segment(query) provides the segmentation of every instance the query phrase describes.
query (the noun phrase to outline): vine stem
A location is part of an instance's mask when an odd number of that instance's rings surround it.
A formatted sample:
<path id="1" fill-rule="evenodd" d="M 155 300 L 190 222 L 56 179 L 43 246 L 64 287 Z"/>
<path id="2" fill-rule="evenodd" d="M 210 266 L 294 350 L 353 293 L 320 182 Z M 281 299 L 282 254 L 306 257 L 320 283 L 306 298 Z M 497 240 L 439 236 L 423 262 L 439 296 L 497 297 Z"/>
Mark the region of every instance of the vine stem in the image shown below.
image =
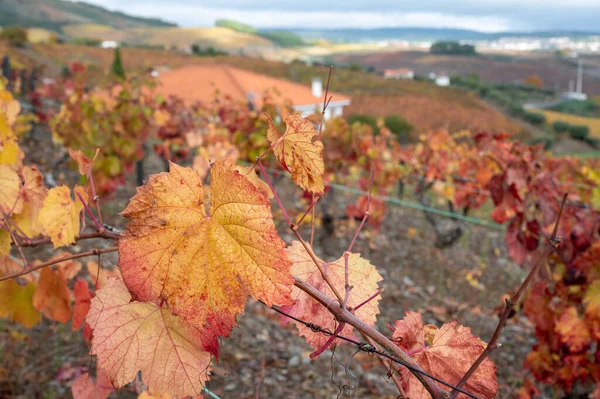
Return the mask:
<path id="1" fill-rule="evenodd" d="M 118 251 L 118 247 L 109 247 L 111 248 L 99 249 L 95 249 L 66 257 L 50 261 L 37 265 L 32 266 L 17 272 L 10 273 L 0 276 L 0 282 L 13 278 L 21 276 L 46 267 L 66 261 L 70 260 L 89 256 L 100 255 L 106 253 Z"/>
<path id="2" fill-rule="evenodd" d="M 332 98 L 329 94 L 329 88 L 333 69 L 333 65 L 330 65 L 328 75 L 326 86 L 325 94 L 323 100 L 323 105 L 321 115 L 321 119 L 318 132 L 317 141 L 321 139 L 322 132 L 322 128 L 325 122 L 325 113 Z M 315 210 L 316 209 L 312 208 L 311 213 L 311 224 L 310 243 L 311 247 L 313 246 L 315 229 Z M 315 195 L 313 192 L 312 197 L 313 203 L 315 199 Z"/>
<path id="3" fill-rule="evenodd" d="M 267 183 L 273 194 L 275 199 L 283 213 L 286 220 L 288 224 L 288 226 L 292 226 L 292 223 L 290 218 L 280 199 L 278 194 L 269 178 L 263 165 L 262 165 L 260 157 L 257 157 L 257 164 L 259 167 Z"/>
<path id="4" fill-rule="evenodd" d="M 394 354 L 399 360 L 411 366 L 411 371 L 422 384 L 432 397 L 432 399 L 443 399 L 443 392 L 435 382 L 430 378 L 425 376 L 417 371 L 424 372 L 416 362 L 388 338 L 373 328 L 369 326 L 351 312 L 341 307 L 326 295 L 298 277 L 294 277 L 296 287 L 303 291 L 320 303 L 341 323 L 349 324 L 362 334 L 371 339 L 381 346 L 384 350 Z"/>
<path id="5" fill-rule="evenodd" d="M 99 223 L 103 226 L 103 221 L 101 212 L 100 199 L 96 192 L 95 185 L 91 169 L 91 166 L 88 166 L 87 174 L 88 176 L 88 180 L 90 181 L 91 191 L 92 189 L 93 200 L 95 204 L 98 216 Z M 96 154 L 97 155 L 98 154 L 98 150 L 97 149 Z M 95 156 L 94 159 L 96 158 Z"/>
<path id="6" fill-rule="evenodd" d="M 506 324 L 508 318 L 516 303 L 518 303 L 528 287 L 531 281 L 547 257 L 559 246 L 561 239 L 557 236 L 560 220 L 562 216 L 567 198 L 569 193 L 565 193 L 563 197 L 552 234 L 548 240 L 546 249 L 531 269 L 527 276 L 511 299 L 506 299 L 504 310 L 500 318 L 497 326 L 490 341 L 484 350 L 469 369 L 458 383 L 456 387 L 461 388 L 467 383 L 468 379 L 472 376 L 483 361 L 487 358 L 490 353 L 498 347 L 497 341 L 502 330 Z M 454 399 L 459 393 L 454 389 L 449 398 Z"/>
<path id="7" fill-rule="evenodd" d="M 86 211 L 94 223 L 96 227 L 100 233 L 104 232 L 104 228 L 102 224 L 100 223 L 87 204 L 80 193 L 78 191 L 76 194 L 82 203 Z"/>
<path id="8" fill-rule="evenodd" d="M 370 205 L 371 201 L 374 178 L 375 169 L 373 166 L 371 169 L 371 174 L 369 184 L 369 193 L 368 195 L 366 209 L 360 224 L 354 236 L 350 243 L 348 249 L 344 253 L 344 267 L 345 289 L 345 294 L 343 304 L 343 306 L 346 310 L 348 307 L 348 301 L 350 293 L 352 287 L 349 282 L 349 258 L 352 249 L 357 239 L 360 232 L 363 228 L 365 223 L 369 216 Z"/>

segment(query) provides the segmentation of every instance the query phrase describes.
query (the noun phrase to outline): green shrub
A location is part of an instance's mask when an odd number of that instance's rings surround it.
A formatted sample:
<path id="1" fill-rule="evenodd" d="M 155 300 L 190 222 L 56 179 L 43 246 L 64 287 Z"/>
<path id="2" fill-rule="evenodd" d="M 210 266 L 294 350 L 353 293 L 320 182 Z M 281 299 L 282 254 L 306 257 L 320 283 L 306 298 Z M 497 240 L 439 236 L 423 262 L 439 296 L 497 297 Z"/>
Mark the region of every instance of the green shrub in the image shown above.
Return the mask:
<path id="1" fill-rule="evenodd" d="M 538 138 L 532 141 L 532 143 L 533 145 L 542 143 L 544 144 L 544 148 L 545 150 L 549 150 L 553 145 L 554 144 L 554 140 L 552 138 L 546 137 L 542 137 L 544 138 Z"/>
<path id="2" fill-rule="evenodd" d="M 545 115 L 538 113 L 526 111 L 524 111 L 523 114 L 523 119 L 529 123 L 535 125 L 542 125 L 546 122 L 546 118 Z"/>
<path id="3" fill-rule="evenodd" d="M 77 38 L 73 38 L 70 42 L 73 44 L 76 44 L 88 46 L 95 47 L 99 46 L 101 44 L 101 40 L 93 38 L 79 37 L 75 37 Z"/>
<path id="4" fill-rule="evenodd" d="M 516 101 L 514 101 L 508 104 L 508 111 L 511 116 L 520 117 L 522 117 L 525 111 L 524 110 L 521 103 Z"/>
<path id="5" fill-rule="evenodd" d="M 559 133 L 564 132 L 568 132 L 570 128 L 570 124 L 566 122 L 561 120 L 557 120 L 552 124 L 552 128 L 554 132 Z"/>
<path id="6" fill-rule="evenodd" d="M 591 117 L 597 115 L 600 111 L 600 107 L 596 104 L 594 100 L 590 99 L 584 101 L 574 100 L 564 101 L 550 109 L 558 112 L 582 116 Z"/>
<path id="7" fill-rule="evenodd" d="M 399 141 L 406 141 L 408 134 L 413 130 L 413 126 L 410 124 L 400 116 L 396 114 L 390 114 L 384 118 L 385 126 L 393 133 L 394 133 Z"/>
<path id="8" fill-rule="evenodd" d="M 372 128 L 374 134 L 379 134 L 379 129 L 377 125 L 377 121 L 375 117 L 369 115 L 359 114 L 352 114 L 347 117 L 347 119 L 348 123 L 352 125 L 353 124 L 357 122 L 368 125 Z"/>
<path id="9" fill-rule="evenodd" d="M 568 130 L 571 137 L 578 140 L 584 140 L 588 137 L 589 133 L 589 129 L 587 126 L 583 125 L 570 125 L 569 130 Z"/>

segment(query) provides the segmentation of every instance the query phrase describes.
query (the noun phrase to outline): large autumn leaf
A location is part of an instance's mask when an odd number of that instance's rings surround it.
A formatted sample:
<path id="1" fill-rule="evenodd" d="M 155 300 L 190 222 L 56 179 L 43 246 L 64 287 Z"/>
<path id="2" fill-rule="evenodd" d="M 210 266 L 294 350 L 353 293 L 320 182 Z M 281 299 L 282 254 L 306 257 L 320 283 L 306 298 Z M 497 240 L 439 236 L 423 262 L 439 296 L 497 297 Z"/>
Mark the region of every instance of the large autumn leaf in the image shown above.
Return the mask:
<path id="1" fill-rule="evenodd" d="M 199 394 L 209 377 L 210 354 L 202 350 L 196 330 L 188 326 L 178 317 L 173 315 L 167 308 L 151 303 L 132 301 L 131 295 L 122 280 L 110 277 L 105 287 L 97 291 L 92 301 L 86 320 L 93 330 L 91 353 L 97 355 L 98 366 L 106 371 L 111 382 L 118 389 L 134 379 L 138 371 L 142 371 L 142 379 L 148 389 L 161 395 L 166 392 L 175 397 Z"/>
<path id="2" fill-rule="evenodd" d="M 83 208 L 83 204 L 77 196 L 79 193 L 86 202 L 87 200 L 87 193 L 81 186 L 75 186 L 75 200 L 71 199 L 70 189 L 66 186 L 60 186 L 51 189 L 43 202 L 43 207 L 39 214 L 39 221 L 46 235 L 50 237 L 55 248 L 72 244 L 79 234 L 80 224 L 80 213 Z"/>
<path id="3" fill-rule="evenodd" d="M 151 176 L 148 184 L 140 187 L 123 214 L 131 221 L 119 241 L 120 268 L 124 281 L 137 300 L 159 303 L 165 301 L 173 312 L 206 333 L 205 348 L 216 354 L 216 336 L 227 336 L 235 322 L 236 315 L 242 312 L 248 294 L 270 306 L 288 304 L 293 280 L 290 273 L 291 264 L 273 223 L 270 203 L 255 185 L 244 176 L 221 160 L 214 164 L 211 171 L 211 188 L 212 198 L 208 214 L 203 203 L 203 189 L 198 171 L 172 164 L 170 172 Z"/>
<path id="4" fill-rule="evenodd" d="M 470 328 L 458 325 L 456 321 L 445 324 L 439 329 L 431 325 L 424 326 L 421 315 L 413 312 L 406 312 L 406 318 L 395 322 L 395 331 L 392 338 L 402 348 L 408 352 L 424 371 L 451 384 L 456 385 L 479 356 L 485 348 L 485 343 L 471 333 Z M 490 399 L 495 397 L 498 387 L 496 373 L 497 367 L 487 358 L 468 381 L 463 389 L 480 397 Z M 403 367 L 401 374 L 407 396 L 413 399 L 430 398 L 431 396 L 413 374 Z M 467 398 L 467 395 L 460 394 L 459 398 Z"/>
<path id="5" fill-rule="evenodd" d="M 84 321 L 89 311 L 91 304 L 92 294 L 90 293 L 87 281 L 81 279 L 77 279 L 73 289 L 73 293 L 75 300 L 73 311 L 72 330 L 75 331 L 79 329 Z"/>
<path id="6" fill-rule="evenodd" d="M 286 129 L 285 134 L 281 135 L 270 118 L 268 119 L 269 125 L 267 133 L 267 138 L 273 147 L 274 153 L 280 164 L 288 171 L 292 174 L 292 178 L 295 183 L 307 191 L 315 193 L 324 193 L 324 187 L 323 180 L 324 166 L 323 157 L 322 153 L 323 149 L 323 145 L 321 141 L 315 139 L 317 133 L 313 125 L 308 119 L 304 118 L 297 114 L 291 114 L 286 119 Z"/>
<path id="7" fill-rule="evenodd" d="M 49 318 L 63 323 L 67 323 L 71 316 L 70 290 L 67 286 L 67 281 L 63 274 L 48 267 L 42 269 L 39 280 L 33 299 L 33 305 L 36 309 L 41 310 L 44 315 Z"/>
<path id="8" fill-rule="evenodd" d="M 382 280 L 376 268 L 358 254 L 352 253 L 349 257 L 349 282 L 352 287 L 348 300 L 348 305 L 353 308 L 360 304 L 378 291 L 378 282 Z M 334 331 L 337 325 L 331 313 L 323 306 L 298 288 L 294 286 L 291 297 L 295 300 L 295 304 L 282 307 L 283 311 L 293 316 L 316 324 Z M 292 273 L 331 297 L 335 296 L 331 289 L 324 280 L 310 256 L 300 242 L 294 241 L 288 249 L 288 255 L 293 262 Z M 345 262 L 343 256 L 336 261 L 327 263 L 320 260 L 327 272 L 329 278 L 337 290 L 341 293 L 345 292 Z M 378 304 L 381 297 L 378 296 L 357 310 L 355 314 L 370 326 L 374 325 L 379 309 Z M 298 328 L 301 335 L 305 336 L 307 341 L 313 348 L 317 349 L 327 342 L 328 337 L 320 333 L 316 333 L 302 324 L 294 322 Z M 347 324 L 341 332 L 342 335 L 350 335 L 353 328 Z M 291 321 L 288 317 L 282 316 L 282 323 Z"/>

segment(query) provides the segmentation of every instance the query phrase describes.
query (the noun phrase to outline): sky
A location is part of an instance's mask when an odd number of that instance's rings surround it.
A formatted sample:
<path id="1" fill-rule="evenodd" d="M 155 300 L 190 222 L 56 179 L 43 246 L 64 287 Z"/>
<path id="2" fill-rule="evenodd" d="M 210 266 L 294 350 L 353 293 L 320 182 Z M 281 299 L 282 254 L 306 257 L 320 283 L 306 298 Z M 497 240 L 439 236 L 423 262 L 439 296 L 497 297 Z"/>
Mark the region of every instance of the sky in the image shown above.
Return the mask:
<path id="1" fill-rule="evenodd" d="M 455 28 L 468 29 L 486 32 L 555 30 L 575 30 L 600 31 L 600 0 L 407 0 L 217 0 L 210 1 L 196 0 L 84 0 L 89 3 L 139 16 L 156 17 L 188 27 L 212 26 L 217 18 L 231 19 L 261 28 L 358 28 L 403 27 Z"/>

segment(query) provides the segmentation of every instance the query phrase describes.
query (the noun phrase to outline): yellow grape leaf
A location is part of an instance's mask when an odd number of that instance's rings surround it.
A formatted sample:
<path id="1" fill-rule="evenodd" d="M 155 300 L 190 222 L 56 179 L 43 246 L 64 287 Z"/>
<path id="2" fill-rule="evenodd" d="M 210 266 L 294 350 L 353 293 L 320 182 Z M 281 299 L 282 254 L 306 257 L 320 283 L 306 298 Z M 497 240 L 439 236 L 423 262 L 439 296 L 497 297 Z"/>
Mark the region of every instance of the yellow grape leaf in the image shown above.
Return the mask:
<path id="1" fill-rule="evenodd" d="M 71 313 L 70 292 L 67 286 L 67 281 L 61 273 L 48 267 L 42 269 L 39 280 L 33 299 L 33 305 L 36 309 L 41 310 L 44 315 L 50 319 L 65 323 L 69 321 L 71 317 Z"/>
<path id="2" fill-rule="evenodd" d="M 451 384 L 456 385 L 483 351 L 487 345 L 471 333 L 470 328 L 458 325 L 456 321 L 446 323 L 439 329 L 431 324 L 424 327 L 421 314 L 413 312 L 406 312 L 405 318 L 395 322 L 395 330 L 393 334 L 393 340 L 398 343 L 399 347 L 412 354 L 410 355 L 424 371 Z M 485 359 L 463 388 L 467 391 L 482 398 L 489 399 L 495 398 L 499 387 L 496 374 L 497 368 L 490 359 Z M 408 369 L 402 367 L 400 374 L 407 396 L 413 399 L 427 399 L 431 397 L 424 387 Z M 465 399 L 466 395 L 459 395 L 458 398 Z"/>
<path id="3" fill-rule="evenodd" d="M 28 237 L 32 238 L 38 235 L 42 232 L 42 227 L 39 221 L 39 213 L 43 206 L 43 203 L 48 191 L 44 185 L 43 178 L 41 174 L 36 167 L 23 166 L 22 175 L 24 181 L 22 194 L 24 202 L 22 211 L 13 216 L 13 221 Z"/>
<path id="4" fill-rule="evenodd" d="M 288 171 L 292 174 L 292 178 L 295 183 L 305 190 L 315 193 L 324 193 L 324 185 L 323 181 L 324 165 L 322 152 L 323 148 L 322 142 L 318 140 L 313 140 L 317 133 L 312 123 L 307 119 L 302 117 L 298 114 L 291 114 L 286 119 L 286 123 L 287 127 L 285 133 L 281 135 L 270 118 L 268 119 L 269 127 L 267 133 L 267 138 L 273 147 L 274 153 L 280 164 Z"/>
<path id="5" fill-rule="evenodd" d="M 238 313 L 242 312 L 248 295 L 269 305 L 289 303 L 293 280 L 289 270 L 291 265 L 273 222 L 270 203 L 248 179 L 220 160 L 211 167 L 211 184 L 212 198 L 208 214 L 205 208 L 201 180 L 197 171 L 171 163 L 170 172 L 151 176 L 147 185 L 141 186 L 122 215 L 131 220 L 119 241 L 119 268 L 128 287 L 137 300 L 158 302 L 166 301 L 173 312 L 207 334 L 205 347 L 216 353 L 216 335 L 228 336 Z"/>
<path id="6" fill-rule="evenodd" d="M 379 289 L 378 284 L 382 279 L 374 266 L 358 254 L 351 253 L 349 257 L 349 282 L 352 287 L 348 301 L 348 306 L 355 307 L 363 302 L 376 293 Z M 284 306 L 280 309 L 293 316 L 311 322 L 333 331 L 338 327 L 330 312 L 318 302 L 296 287 L 292 291 L 292 297 L 296 302 L 292 305 Z M 288 255 L 293 262 L 292 274 L 302 279 L 330 297 L 334 297 L 332 290 L 323 279 L 312 259 L 300 242 L 294 241 L 288 249 Z M 336 261 L 327 263 L 324 267 L 335 288 L 343 295 L 345 291 L 345 262 L 343 256 Z M 379 309 L 378 304 L 381 296 L 377 296 L 354 312 L 358 317 L 370 326 L 374 325 Z M 294 322 L 299 330 L 301 335 L 305 336 L 307 341 L 313 348 L 317 349 L 326 343 L 328 337 L 320 333 L 316 333 L 302 324 Z M 350 335 L 353 327 L 346 325 L 342 331 L 341 335 Z M 282 322 L 292 321 L 288 317 L 282 316 Z"/>
<path id="7" fill-rule="evenodd" d="M 106 371 L 110 380 L 115 387 L 119 388 L 131 382 L 140 370 L 143 381 L 150 391 L 160 395 L 167 393 L 175 397 L 199 394 L 209 377 L 210 365 L 210 354 L 202 350 L 197 330 L 187 326 L 180 318 L 174 315 L 165 307 L 161 308 L 152 303 L 132 301 L 131 295 L 122 280 L 110 277 L 105 287 L 97 291 L 93 299 L 86 320 L 93 330 L 91 353 L 97 355 L 98 366 Z"/>
<path id="8" fill-rule="evenodd" d="M 83 204 L 75 194 L 75 201 L 71 198 L 70 189 L 63 185 L 51 189 L 46 197 L 42 208 L 39 215 L 39 220 L 42 226 L 44 233 L 49 236 L 55 248 L 62 246 L 66 246 L 74 243 L 76 238 L 79 234 L 80 224 L 80 213 L 83 208 Z M 75 186 L 75 192 L 81 194 L 87 203 L 87 192 L 80 186 Z"/>
<path id="9" fill-rule="evenodd" d="M 22 198 L 20 197 L 21 189 L 21 181 L 17 173 L 5 165 L 0 165 L 0 212 L 1 210 L 0 217 L 2 214 L 9 215 L 12 213 L 14 206 L 14 212 L 19 213 L 22 208 Z"/>
<path id="10" fill-rule="evenodd" d="M 35 283 L 30 282 L 25 286 L 21 286 L 13 279 L 0 282 L 0 317 L 7 318 L 12 321 L 22 324 L 27 328 L 31 328 L 41 320 L 41 314 L 33 305 L 33 298 L 36 288 Z"/>
<path id="11" fill-rule="evenodd" d="M 12 130 L 6 115 L 0 112 L 0 165 L 6 165 L 11 167 L 11 169 L 16 170 L 20 168 L 24 154 L 21 150 L 18 144 L 17 139 Z"/>

